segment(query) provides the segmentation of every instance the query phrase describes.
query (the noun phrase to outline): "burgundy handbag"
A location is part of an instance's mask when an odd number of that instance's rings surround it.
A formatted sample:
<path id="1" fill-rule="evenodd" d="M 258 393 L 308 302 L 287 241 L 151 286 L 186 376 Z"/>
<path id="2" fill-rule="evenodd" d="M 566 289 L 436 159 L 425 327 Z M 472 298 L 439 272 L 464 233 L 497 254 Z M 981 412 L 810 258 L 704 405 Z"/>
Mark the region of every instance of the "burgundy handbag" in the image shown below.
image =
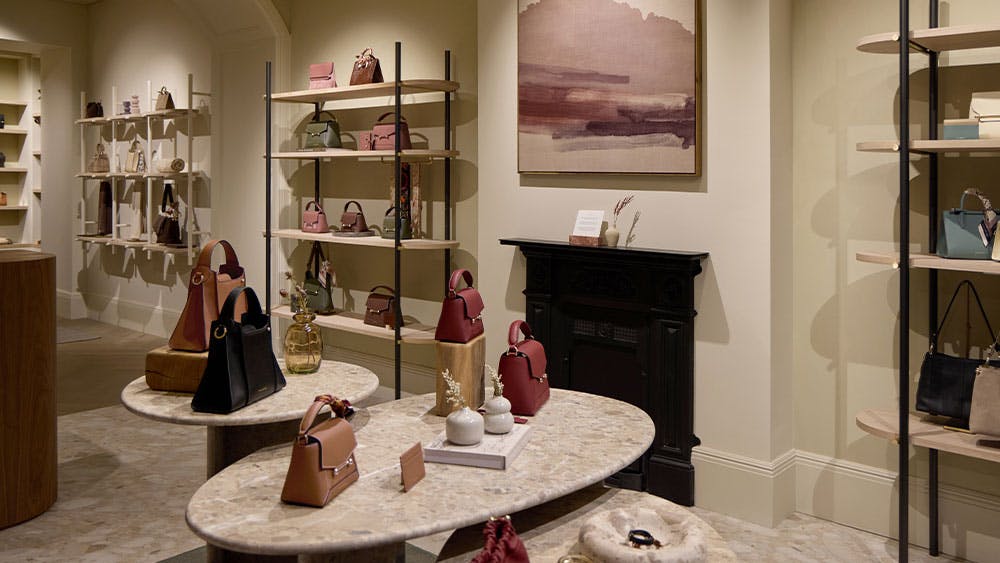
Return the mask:
<path id="1" fill-rule="evenodd" d="M 395 329 L 398 319 L 395 314 L 395 290 L 388 286 L 380 285 L 372 288 L 366 302 L 366 310 L 364 319 L 364 323 L 372 326 L 385 327 Z M 387 290 L 388 294 L 378 292 L 381 289 Z"/>
<path id="2" fill-rule="evenodd" d="M 310 64 L 309 69 L 309 89 L 337 88 L 333 61 L 325 63 Z"/>
<path id="3" fill-rule="evenodd" d="M 356 56 L 356 61 L 353 66 L 349 85 L 357 85 L 373 83 L 383 83 L 383 77 L 379 60 L 373 55 L 373 51 L 370 47 L 363 50 L 361 54 Z"/>
<path id="4" fill-rule="evenodd" d="M 525 321 L 517 320 L 510 325 L 508 338 L 509 346 L 508 350 L 502 354 L 498 366 L 498 371 L 503 379 L 503 395 L 511 404 L 511 412 L 516 415 L 533 416 L 548 400 L 550 393 L 546 372 L 547 362 L 544 348 L 541 343 L 534 339 L 529 326 Z M 526 339 L 518 341 L 519 333 L 523 333 Z"/>
<path id="5" fill-rule="evenodd" d="M 473 278 L 471 273 L 464 269 L 456 269 L 450 276 L 447 296 L 443 301 L 441 313 L 435 333 L 435 340 L 461 343 L 465 343 L 470 341 L 483 333 L 484 329 L 481 315 L 484 308 L 483 300 L 479 292 L 473 286 Z M 468 287 L 457 292 L 457 286 L 463 278 Z"/>
<path id="6" fill-rule="evenodd" d="M 345 204 L 343 213 L 341 217 L 341 224 L 339 230 L 334 232 L 335 235 L 344 236 L 373 236 L 374 232 L 369 229 L 362 209 L 359 203 L 354 200 L 350 200 Z M 350 204 L 354 204 L 357 208 L 357 211 L 349 211 Z"/>
<path id="7" fill-rule="evenodd" d="M 396 115 L 392 112 L 388 112 L 381 115 L 372 128 L 371 141 L 373 150 L 395 150 L 395 124 L 394 120 L 384 124 L 383 121 L 386 117 Z M 400 150 L 407 150 L 412 148 L 409 129 L 405 117 L 399 115 L 400 125 Z"/>
<path id="8" fill-rule="evenodd" d="M 301 231 L 311 233 L 325 233 L 330 231 L 325 212 L 319 204 L 313 200 L 308 203 L 303 213 L 302 224 Z M 310 211 L 310 206 L 317 208 L 313 211 Z"/>
<path id="9" fill-rule="evenodd" d="M 482 551 L 478 553 L 471 563 L 530 563 L 525 546 L 511 523 L 509 516 L 499 518 L 491 517 L 484 527 L 483 533 L 485 546 Z"/>

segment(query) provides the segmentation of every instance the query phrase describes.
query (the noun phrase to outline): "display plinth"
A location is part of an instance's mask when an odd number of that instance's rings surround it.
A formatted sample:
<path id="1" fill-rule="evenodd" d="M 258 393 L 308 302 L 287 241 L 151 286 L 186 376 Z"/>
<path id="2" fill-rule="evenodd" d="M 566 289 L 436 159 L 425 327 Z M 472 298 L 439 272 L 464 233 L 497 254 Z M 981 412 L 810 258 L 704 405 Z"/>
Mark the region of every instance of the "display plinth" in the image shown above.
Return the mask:
<path id="1" fill-rule="evenodd" d="M 437 351 L 436 404 L 434 413 L 440 416 L 446 416 L 458 408 L 447 403 L 445 399 L 446 384 L 440 375 L 447 368 L 455 381 L 460 384 L 463 397 L 470 408 L 475 409 L 482 405 L 485 399 L 484 380 L 485 358 L 486 347 L 484 334 L 466 343 L 436 342 Z"/>

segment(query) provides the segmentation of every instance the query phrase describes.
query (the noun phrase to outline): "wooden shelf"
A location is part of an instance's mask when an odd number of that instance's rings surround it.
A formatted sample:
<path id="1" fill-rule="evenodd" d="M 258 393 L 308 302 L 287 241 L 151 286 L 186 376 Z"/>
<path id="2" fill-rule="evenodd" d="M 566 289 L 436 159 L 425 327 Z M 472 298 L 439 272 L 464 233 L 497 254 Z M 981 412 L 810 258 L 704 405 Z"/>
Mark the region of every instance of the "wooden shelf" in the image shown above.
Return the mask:
<path id="1" fill-rule="evenodd" d="M 0 106 L 26 107 L 27 107 L 28 103 L 27 101 L 16 100 L 8 99 L 0 99 Z"/>
<path id="2" fill-rule="evenodd" d="M 1000 47 L 1000 25 L 965 25 L 915 30 L 910 31 L 910 43 L 931 51 L 938 52 L 979 48 Z M 888 32 L 863 37 L 858 41 L 857 48 L 861 52 L 881 54 L 899 54 L 899 48 L 898 42 L 900 37 L 898 32 Z"/>
<path id="3" fill-rule="evenodd" d="M 924 253 L 910 253 L 910 268 L 945 270 L 990 274 L 1000 274 L 1000 263 L 992 260 L 973 260 L 944 258 Z M 900 267 L 898 254 L 891 254 L 859 252 L 855 254 L 857 260 L 863 262 L 887 265 L 896 268 Z"/>
<path id="4" fill-rule="evenodd" d="M 392 249 L 394 245 L 394 239 L 384 239 L 379 236 L 359 237 L 341 237 L 326 233 L 319 234 L 313 233 L 307 233 L 297 229 L 272 229 L 272 236 L 276 238 L 313 241 L 335 244 L 376 247 Z M 459 243 L 456 239 L 450 241 L 430 239 L 406 239 L 400 241 L 401 250 L 434 250 L 453 249 L 459 247 Z"/>
<path id="5" fill-rule="evenodd" d="M 272 101 L 277 102 L 300 103 L 322 103 L 328 101 L 358 99 L 378 97 L 392 97 L 395 93 L 395 82 L 385 82 L 383 83 L 358 85 L 333 88 L 305 90 L 278 93 L 272 94 Z M 401 80 L 401 93 L 405 95 L 426 92 L 453 92 L 458 90 L 460 83 L 454 81 L 417 79 L 419 80 Z"/>
<path id="6" fill-rule="evenodd" d="M 28 206 L 16 205 L 9 205 L 5 206 L 0 206 L 0 212 L 7 211 L 20 212 L 28 210 Z"/>
<path id="7" fill-rule="evenodd" d="M 0 173 L 27 173 L 27 168 L 15 166 L 5 166 L 0 168 Z"/>
<path id="8" fill-rule="evenodd" d="M 339 148 L 341 149 L 327 149 L 320 151 L 293 151 L 272 153 L 272 159 L 310 160 L 331 159 L 343 158 L 365 160 L 369 159 L 376 160 L 390 160 L 394 158 L 394 151 L 389 150 L 367 151 Z M 457 158 L 461 153 L 456 150 L 411 149 L 400 151 L 402 161 L 414 161 L 450 158 Z"/>
<path id="9" fill-rule="evenodd" d="M 388 340 L 394 340 L 394 333 L 393 329 L 372 326 L 363 323 L 363 314 L 350 312 L 339 312 L 335 315 L 323 316 L 317 316 L 313 323 L 321 327 L 360 334 Z M 414 323 L 409 323 L 401 328 L 401 338 L 404 343 L 415 344 L 435 344 L 434 334 L 437 327 Z M 272 309 L 271 314 L 278 317 L 292 319 L 292 314 L 289 306 L 285 305 Z"/>
<path id="10" fill-rule="evenodd" d="M 110 236 L 88 235 L 76 235 L 74 238 L 75 241 L 109 245 L 113 242 Z"/>
<path id="11" fill-rule="evenodd" d="M 13 135 L 22 136 L 27 135 L 27 130 L 19 128 L 13 127 L 5 127 L 0 129 L 0 134 L 9 135 Z"/>
<path id="12" fill-rule="evenodd" d="M 42 192 L 42 188 L 40 187 L 34 187 L 36 188 L 32 188 L 32 193 L 36 195 L 41 196 Z"/>
<path id="13" fill-rule="evenodd" d="M 38 243 L 14 243 L 12 244 L 5 244 L 7 245 L 0 244 L 0 251 L 10 249 L 36 249 L 42 246 Z"/>
<path id="14" fill-rule="evenodd" d="M 176 178 L 186 176 L 188 172 L 172 173 L 100 173 L 82 172 L 75 175 L 79 178 L 101 179 L 118 178 L 131 179 L 160 178 Z M 201 171 L 191 172 L 192 175 L 201 176 Z"/>
<path id="15" fill-rule="evenodd" d="M 935 422 L 932 416 L 909 413 L 910 443 L 914 446 L 929 448 L 994 462 L 1000 462 L 1000 441 L 965 432 L 949 430 L 942 425 Z M 859 428 L 868 433 L 878 437 L 897 442 L 899 438 L 899 412 L 894 409 L 866 409 L 856 414 L 856 423 Z"/>
<path id="16" fill-rule="evenodd" d="M 110 123 L 110 119 L 106 117 L 95 117 L 93 118 L 87 118 L 77 119 L 74 123 L 81 125 L 104 125 Z"/>
<path id="17" fill-rule="evenodd" d="M 910 150 L 919 153 L 973 152 L 1000 152 L 1000 139 L 973 139 L 971 140 L 910 140 Z M 856 150 L 864 152 L 898 152 L 900 148 L 900 141 L 867 141 L 857 143 Z"/>
<path id="18" fill-rule="evenodd" d="M 108 117 L 86 118 L 76 120 L 75 123 L 82 125 L 103 125 L 114 122 L 118 123 L 133 122 L 138 122 L 147 118 L 162 119 L 166 119 L 186 116 L 189 112 L 195 114 L 199 113 L 197 109 L 173 109 L 169 110 L 156 110 L 139 114 L 125 114 Z"/>
<path id="19" fill-rule="evenodd" d="M 198 109 L 185 109 L 182 108 L 178 109 L 156 110 L 144 113 L 142 117 L 149 117 L 157 119 L 168 119 L 180 117 L 186 117 L 189 113 L 194 114 L 198 113 Z"/>
<path id="20" fill-rule="evenodd" d="M 114 239 L 109 236 L 87 235 L 78 235 L 73 238 L 78 241 L 127 248 L 131 248 L 140 250 L 144 252 L 157 252 L 173 254 L 185 254 L 187 251 L 187 247 L 179 247 L 167 246 L 142 240 L 138 241 L 123 239 Z"/>

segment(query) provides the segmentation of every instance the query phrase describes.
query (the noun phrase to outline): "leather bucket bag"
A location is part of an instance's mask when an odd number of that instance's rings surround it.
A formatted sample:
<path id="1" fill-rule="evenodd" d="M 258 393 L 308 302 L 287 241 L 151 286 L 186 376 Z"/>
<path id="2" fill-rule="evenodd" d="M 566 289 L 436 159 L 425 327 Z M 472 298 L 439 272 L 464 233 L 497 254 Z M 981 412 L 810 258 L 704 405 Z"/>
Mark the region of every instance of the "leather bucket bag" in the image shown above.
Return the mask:
<path id="1" fill-rule="evenodd" d="M 374 236 L 374 232 L 370 230 L 367 223 L 362 209 L 359 203 L 354 200 L 346 202 L 341 218 L 341 224 L 339 230 L 332 234 L 339 236 Z M 357 207 L 357 211 L 348 211 L 352 204 Z"/>
<path id="2" fill-rule="evenodd" d="M 525 321 L 517 320 L 510 325 L 508 337 L 509 349 L 501 355 L 498 366 L 498 372 L 503 378 L 503 395 L 511 404 L 511 413 L 526 416 L 533 416 L 548 400 L 550 393 L 546 370 L 547 366 L 546 354 L 543 345 L 533 338 L 529 325 Z M 525 340 L 517 340 L 522 332 L 525 336 Z"/>
<path id="3" fill-rule="evenodd" d="M 384 150 L 395 151 L 395 121 L 383 122 L 387 117 L 396 115 L 394 112 L 388 112 L 381 115 L 372 128 L 372 150 Z M 405 117 L 399 115 L 400 150 L 407 150 L 412 148 L 409 129 Z"/>
<path id="4" fill-rule="evenodd" d="M 114 204 L 114 197 L 111 183 L 106 181 L 102 181 L 99 186 L 99 203 L 97 227 L 97 235 L 111 235 L 113 231 L 112 218 L 112 208 Z"/>
<path id="5" fill-rule="evenodd" d="M 373 55 L 373 51 L 370 47 L 363 50 L 361 54 L 356 56 L 356 61 L 353 66 L 349 85 L 357 85 L 375 83 L 381 83 L 384 81 L 379 60 Z"/>
<path id="6" fill-rule="evenodd" d="M 349 403 L 340 401 L 329 395 L 321 395 L 316 397 L 302 418 L 297 436 L 294 442 L 288 470 L 281 494 L 281 500 L 286 503 L 318 507 L 323 507 L 360 478 L 354 454 L 357 445 L 356 438 L 351 424 L 344 418 L 350 410 Z M 322 408 L 331 405 L 333 417 L 314 426 L 315 418 Z"/>
<path id="7" fill-rule="evenodd" d="M 481 295 L 473 286 L 473 278 L 471 273 L 464 269 L 456 269 L 450 276 L 447 295 L 443 301 L 442 308 L 435 334 L 435 340 L 461 343 L 465 343 L 470 341 L 483 333 L 484 329 L 481 315 L 485 307 Z M 457 290 L 457 286 L 464 278 L 467 287 L 461 290 Z"/>
<path id="8" fill-rule="evenodd" d="M 309 89 L 317 89 L 336 88 L 337 84 L 335 76 L 334 63 L 332 62 L 309 64 Z"/>
<path id="9" fill-rule="evenodd" d="M 328 111 L 322 111 L 315 114 L 311 122 L 306 125 L 305 132 L 305 149 L 320 150 L 327 148 L 341 148 L 342 144 L 340 134 L 340 126 L 334 115 Z M 322 119 L 323 113 L 330 117 L 325 120 Z"/>
<path id="10" fill-rule="evenodd" d="M 273 353 L 269 316 L 262 312 L 258 298 L 252 288 L 238 287 L 230 292 L 217 319 L 212 322 L 208 362 L 191 404 L 193 411 L 220 414 L 228 414 L 273 394 L 285 387 L 286 382 Z M 247 312 L 238 317 L 235 312 L 237 300 L 242 299 L 248 304 Z"/>
<path id="11" fill-rule="evenodd" d="M 245 273 L 232 246 L 226 240 L 211 240 L 202 249 L 197 263 L 193 269 L 189 279 L 187 300 L 179 320 L 169 340 L 169 344 L 172 349 L 195 352 L 201 352 L 209 349 L 211 323 L 218 318 L 223 304 L 232 290 L 246 285 Z M 219 273 L 212 270 L 211 261 L 213 250 L 217 245 L 221 245 L 225 252 L 225 261 L 219 268 Z M 242 313 L 246 311 L 246 298 L 240 297 L 235 306 L 234 318 L 241 318 Z"/>
<path id="12" fill-rule="evenodd" d="M 94 118 L 103 117 L 104 115 L 102 104 L 99 102 L 88 102 L 85 109 L 85 118 L 89 119 Z"/>
<path id="13" fill-rule="evenodd" d="M 372 288 L 366 300 L 366 310 L 364 319 L 364 323 L 369 325 L 381 327 L 395 328 L 398 321 L 395 312 L 395 290 L 388 286 L 380 285 Z M 380 289 L 386 290 L 389 293 L 379 293 Z"/>
<path id="14" fill-rule="evenodd" d="M 330 230 L 325 212 L 319 204 L 314 200 L 308 202 L 303 213 L 301 231 L 311 233 L 326 233 Z M 316 210 L 310 210 L 310 206 L 314 206 Z"/>

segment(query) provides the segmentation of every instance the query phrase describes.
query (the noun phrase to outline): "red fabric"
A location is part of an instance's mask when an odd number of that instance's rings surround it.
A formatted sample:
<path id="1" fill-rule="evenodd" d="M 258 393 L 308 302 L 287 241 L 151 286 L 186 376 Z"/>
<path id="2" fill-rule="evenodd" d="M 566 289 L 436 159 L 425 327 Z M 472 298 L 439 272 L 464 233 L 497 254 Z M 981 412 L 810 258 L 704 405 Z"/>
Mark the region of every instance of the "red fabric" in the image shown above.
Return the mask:
<path id="1" fill-rule="evenodd" d="M 509 518 L 501 518 L 487 522 L 483 531 L 485 543 L 484 549 L 473 559 L 471 563 L 530 563 L 525 546 L 517 534 Z"/>

